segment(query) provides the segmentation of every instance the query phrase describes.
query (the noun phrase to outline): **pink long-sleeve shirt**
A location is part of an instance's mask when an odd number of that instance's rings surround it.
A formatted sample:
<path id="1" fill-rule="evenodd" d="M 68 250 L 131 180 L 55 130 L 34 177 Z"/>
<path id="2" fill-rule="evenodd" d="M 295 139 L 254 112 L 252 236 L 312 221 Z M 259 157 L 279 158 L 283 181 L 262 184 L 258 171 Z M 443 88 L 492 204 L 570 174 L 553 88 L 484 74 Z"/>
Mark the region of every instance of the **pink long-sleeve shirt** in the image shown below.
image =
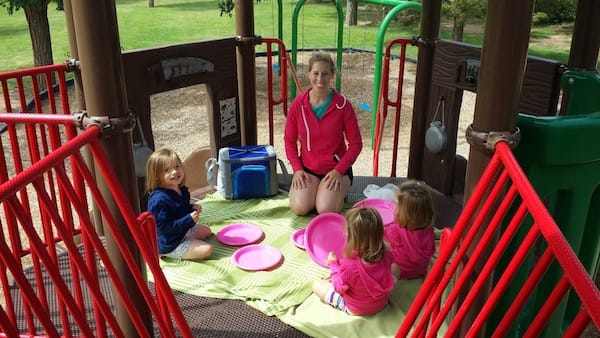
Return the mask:
<path id="1" fill-rule="evenodd" d="M 362 140 L 356 114 L 350 102 L 342 95 L 334 90 L 333 98 L 325 113 L 319 121 L 311 107 L 309 96 L 310 88 L 295 98 L 290 107 L 286 121 L 284 137 L 286 155 L 294 172 L 301 170 L 305 167 L 317 174 L 324 175 L 334 169 L 343 176 L 356 160 L 362 149 Z M 339 157 L 339 162 L 334 157 Z"/>
<path id="2" fill-rule="evenodd" d="M 381 260 L 377 262 L 369 264 L 363 263 L 356 252 L 349 258 L 343 258 L 330 262 L 329 266 L 331 270 L 331 281 L 335 291 L 339 293 L 343 296 L 346 306 L 351 313 L 355 315 L 368 315 L 376 313 L 382 310 L 387 304 L 389 294 L 395 286 L 395 282 L 391 273 L 392 256 L 388 251 Z"/>
<path id="3" fill-rule="evenodd" d="M 435 252 L 435 238 L 433 226 L 429 226 L 423 229 L 415 230 L 410 230 L 395 223 L 393 223 L 385 227 L 384 232 L 384 238 L 390 245 L 390 249 L 395 262 L 400 267 L 400 279 L 412 279 L 422 277 L 426 273 L 431 260 Z"/>

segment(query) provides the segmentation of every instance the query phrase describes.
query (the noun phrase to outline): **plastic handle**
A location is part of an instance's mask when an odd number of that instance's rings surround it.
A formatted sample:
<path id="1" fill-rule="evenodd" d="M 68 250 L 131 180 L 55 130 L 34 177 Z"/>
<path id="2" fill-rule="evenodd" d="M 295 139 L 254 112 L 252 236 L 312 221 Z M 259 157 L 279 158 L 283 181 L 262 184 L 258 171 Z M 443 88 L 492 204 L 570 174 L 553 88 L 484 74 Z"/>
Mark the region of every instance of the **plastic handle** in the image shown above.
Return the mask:
<path id="1" fill-rule="evenodd" d="M 217 177 L 214 172 L 216 167 L 217 170 L 219 166 L 217 159 L 215 158 L 210 158 L 205 162 L 205 167 L 207 171 L 207 184 L 215 189 L 217 188 Z"/>

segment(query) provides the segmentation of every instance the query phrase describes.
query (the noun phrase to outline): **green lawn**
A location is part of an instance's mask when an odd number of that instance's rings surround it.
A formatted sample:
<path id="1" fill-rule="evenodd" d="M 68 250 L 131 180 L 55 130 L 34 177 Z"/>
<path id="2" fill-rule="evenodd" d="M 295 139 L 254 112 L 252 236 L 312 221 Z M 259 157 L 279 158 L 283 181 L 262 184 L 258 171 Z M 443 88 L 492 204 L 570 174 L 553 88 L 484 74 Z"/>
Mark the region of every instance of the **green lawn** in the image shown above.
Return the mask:
<path id="1" fill-rule="evenodd" d="M 121 45 L 123 50 L 128 50 L 230 36 L 235 36 L 235 17 L 221 16 L 215 0 L 156 0 L 154 8 L 147 8 L 147 2 L 139 0 L 117 0 L 117 11 Z M 22 9 L 11 16 L 4 9 L 0 7 L 0 71 L 4 71 L 30 67 L 33 63 L 30 41 L 26 21 Z M 298 18 L 298 48 L 312 48 L 335 47 L 337 39 L 337 12 L 331 2 L 315 3 L 307 2 L 303 7 Z M 359 49 L 375 50 L 375 42 L 380 23 L 384 16 L 381 6 L 370 4 L 359 4 L 358 25 L 352 27 L 344 26 L 343 46 Z M 570 45 L 570 33 L 573 27 L 552 26 L 533 29 L 530 54 L 566 62 Z M 277 0 L 264 0 L 259 2 L 254 2 L 255 26 L 255 34 L 266 37 L 276 37 L 278 32 L 277 23 Z M 60 63 L 69 57 L 69 50 L 64 13 L 55 10 L 53 4 L 49 8 L 49 15 L 55 63 Z M 292 15 L 296 1 L 286 0 L 282 2 L 284 42 L 289 49 L 292 44 Z M 392 23 L 385 34 L 386 42 L 395 38 L 409 38 L 418 34 L 418 23 L 411 26 Z M 483 39 L 483 33 L 466 33 L 465 42 L 480 45 Z M 567 37 L 565 43 L 557 45 L 552 37 L 560 33 Z M 450 31 L 445 27 L 440 34 L 444 38 L 450 38 Z M 415 57 L 416 49 L 411 47 L 409 57 Z"/>

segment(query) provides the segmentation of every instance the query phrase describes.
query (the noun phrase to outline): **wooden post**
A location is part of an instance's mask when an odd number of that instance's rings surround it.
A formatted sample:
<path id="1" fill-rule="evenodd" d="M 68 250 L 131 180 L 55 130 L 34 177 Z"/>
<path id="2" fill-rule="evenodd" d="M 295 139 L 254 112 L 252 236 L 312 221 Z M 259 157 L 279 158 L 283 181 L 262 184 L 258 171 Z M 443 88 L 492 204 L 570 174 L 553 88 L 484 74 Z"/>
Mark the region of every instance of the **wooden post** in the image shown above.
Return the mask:
<path id="1" fill-rule="evenodd" d="M 533 6 L 534 0 L 489 0 L 488 5 L 488 13 L 482 50 L 481 63 L 473 123 L 473 130 L 480 132 L 514 132 L 516 127 L 516 120 L 521 93 L 521 86 L 524 74 L 527 57 L 527 51 L 530 34 Z M 467 173 L 465 196 L 465 202 L 472 192 L 490 158 L 490 154 L 471 145 Z"/>
<path id="2" fill-rule="evenodd" d="M 598 56 L 600 45 L 600 20 L 596 19 L 600 11 L 600 1 L 594 0 L 579 0 L 573 33 L 572 37 L 568 64 L 568 68 L 574 70 L 581 70 L 596 71 L 598 66 Z M 561 109 L 560 114 L 565 115 L 567 110 L 569 99 L 569 94 L 566 90 L 561 98 Z"/>
<path id="3" fill-rule="evenodd" d="M 407 177 L 417 179 L 421 179 L 423 175 L 423 154 L 425 147 L 425 136 L 427 125 L 427 112 L 429 104 L 433 63 L 434 43 L 438 38 L 440 25 L 441 5 L 441 0 L 424 0 L 422 4 L 421 23 L 420 42 L 418 52 L 418 59 L 415 84 L 412 125 L 410 144 L 408 170 Z"/>
<path id="4" fill-rule="evenodd" d="M 482 50 L 481 63 L 473 123 L 472 127 L 473 131 L 482 133 L 497 132 L 514 133 L 516 129 L 516 120 L 521 93 L 521 87 L 527 59 L 527 51 L 532 20 L 534 0 L 490 0 L 488 4 L 487 19 Z M 465 202 L 469 198 L 473 191 L 490 159 L 490 152 L 475 146 L 471 142 L 465 186 Z M 480 309 L 491 285 L 491 280 L 483 290 L 479 300 L 474 303 L 461 324 L 461 336 L 463 336 L 474 320 Z M 474 271 L 480 271 L 484 263 L 478 263 Z"/>
<path id="5" fill-rule="evenodd" d="M 128 112 L 123 75 L 115 2 L 111 1 L 71 1 L 76 42 L 81 68 L 81 75 L 87 112 L 91 116 L 107 116 L 111 118 L 128 118 Z M 104 149 L 133 208 L 139 212 L 139 206 L 136 176 L 134 172 L 131 131 L 126 131 L 101 140 Z M 114 265 L 131 298 L 151 335 L 153 331 L 152 317 L 130 271 L 109 231 L 105 231 L 107 250 Z M 126 337 L 135 337 L 139 335 L 116 291 L 114 296 L 116 317 Z M 104 180 L 98 180 L 98 185 L 118 226 L 126 230 L 126 225 Z M 145 272 L 143 261 L 131 234 L 124 231 L 129 248 L 137 260 L 139 269 Z"/>
<path id="6" fill-rule="evenodd" d="M 235 6 L 236 28 L 236 32 L 240 42 L 237 51 L 238 84 L 239 96 L 239 100 L 241 119 L 242 143 L 248 145 L 257 144 L 256 92 L 255 75 L 256 75 L 255 58 L 255 43 L 253 9 L 253 0 L 237 0 Z"/>
<path id="7" fill-rule="evenodd" d="M 568 65 L 570 69 L 577 69 L 594 71 L 597 70 L 598 57 L 600 46 L 600 20 L 597 19 L 600 12 L 600 1 L 594 0 L 579 0 L 570 50 L 569 61 Z"/>

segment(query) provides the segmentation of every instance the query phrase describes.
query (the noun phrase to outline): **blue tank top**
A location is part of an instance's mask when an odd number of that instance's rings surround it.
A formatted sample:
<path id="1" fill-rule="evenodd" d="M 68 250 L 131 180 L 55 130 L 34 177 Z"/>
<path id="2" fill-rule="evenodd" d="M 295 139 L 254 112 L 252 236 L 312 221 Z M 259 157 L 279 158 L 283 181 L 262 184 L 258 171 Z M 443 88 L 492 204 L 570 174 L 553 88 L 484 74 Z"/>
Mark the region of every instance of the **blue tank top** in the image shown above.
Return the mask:
<path id="1" fill-rule="evenodd" d="M 326 101 L 322 104 L 318 106 L 311 105 L 311 106 L 317 117 L 320 120 L 326 111 L 333 98 L 333 90 L 330 89 L 329 95 Z"/>

